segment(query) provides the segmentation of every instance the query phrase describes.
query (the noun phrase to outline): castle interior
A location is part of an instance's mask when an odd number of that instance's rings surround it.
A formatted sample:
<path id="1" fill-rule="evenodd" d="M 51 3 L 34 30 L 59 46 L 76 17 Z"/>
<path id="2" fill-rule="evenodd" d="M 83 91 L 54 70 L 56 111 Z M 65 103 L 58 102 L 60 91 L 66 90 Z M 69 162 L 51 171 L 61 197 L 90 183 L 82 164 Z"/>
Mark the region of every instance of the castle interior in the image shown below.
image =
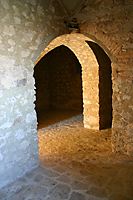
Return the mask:
<path id="1" fill-rule="evenodd" d="M 132 21 L 133 9 L 133 0 L 47 0 L 43 1 L 39 0 L 11 0 L 0 0 L 0 59 L 1 63 L 0 72 L 0 190 L 0 200 L 100 200 L 133 200 L 133 66 L 133 25 Z"/>

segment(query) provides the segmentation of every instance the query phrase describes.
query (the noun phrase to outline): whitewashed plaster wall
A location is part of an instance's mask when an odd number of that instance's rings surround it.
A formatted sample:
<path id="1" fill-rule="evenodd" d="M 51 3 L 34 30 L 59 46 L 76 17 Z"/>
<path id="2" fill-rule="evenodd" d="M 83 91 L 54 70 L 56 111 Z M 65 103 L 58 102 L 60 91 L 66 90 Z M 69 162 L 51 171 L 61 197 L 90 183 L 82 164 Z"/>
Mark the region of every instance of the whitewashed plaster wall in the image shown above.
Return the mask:
<path id="1" fill-rule="evenodd" d="M 0 73 L 0 188 L 39 165 L 39 155 L 37 131 L 37 122 L 34 102 L 35 98 L 33 71 L 34 71 L 34 62 L 52 39 L 59 35 L 64 33 L 65 28 L 64 21 L 63 12 L 57 1 L 51 0 L 39 1 L 33 0 L 0 0 Z"/>

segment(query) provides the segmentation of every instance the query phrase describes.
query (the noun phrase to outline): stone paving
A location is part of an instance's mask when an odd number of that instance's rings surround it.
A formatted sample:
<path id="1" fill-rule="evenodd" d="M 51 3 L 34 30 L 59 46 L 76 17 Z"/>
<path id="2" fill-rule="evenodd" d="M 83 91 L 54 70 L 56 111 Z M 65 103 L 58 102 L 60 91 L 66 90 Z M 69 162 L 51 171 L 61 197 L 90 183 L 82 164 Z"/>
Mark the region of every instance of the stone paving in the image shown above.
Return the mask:
<path id="1" fill-rule="evenodd" d="M 38 130 L 40 153 L 40 166 L 11 184 L 0 190 L 0 200 L 133 200 L 133 158 L 125 155 L 115 154 L 111 152 L 111 130 L 95 131 L 84 129 L 82 121 L 82 116 L 77 116 L 72 118 L 42 129 Z"/>

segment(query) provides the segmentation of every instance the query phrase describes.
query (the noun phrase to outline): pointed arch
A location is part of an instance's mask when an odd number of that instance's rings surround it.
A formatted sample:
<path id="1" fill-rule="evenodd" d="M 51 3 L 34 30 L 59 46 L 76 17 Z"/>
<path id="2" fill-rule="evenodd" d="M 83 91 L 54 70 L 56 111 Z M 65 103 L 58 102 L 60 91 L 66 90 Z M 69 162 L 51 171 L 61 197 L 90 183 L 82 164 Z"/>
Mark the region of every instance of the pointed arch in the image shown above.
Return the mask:
<path id="1" fill-rule="evenodd" d="M 35 62 L 34 65 L 36 65 L 42 57 L 43 57 L 49 52 L 59 46 L 63 45 L 69 48 L 75 55 L 79 61 L 82 67 L 82 73 L 83 99 L 83 105 L 84 123 L 84 127 L 98 130 L 100 129 L 99 112 L 100 107 L 99 102 L 99 63 L 93 50 L 86 42 L 87 41 L 92 42 L 96 42 L 84 35 L 79 33 L 75 33 L 77 34 L 66 34 L 58 37 L 53 40 L 44 50 L 39 57 Z"/>

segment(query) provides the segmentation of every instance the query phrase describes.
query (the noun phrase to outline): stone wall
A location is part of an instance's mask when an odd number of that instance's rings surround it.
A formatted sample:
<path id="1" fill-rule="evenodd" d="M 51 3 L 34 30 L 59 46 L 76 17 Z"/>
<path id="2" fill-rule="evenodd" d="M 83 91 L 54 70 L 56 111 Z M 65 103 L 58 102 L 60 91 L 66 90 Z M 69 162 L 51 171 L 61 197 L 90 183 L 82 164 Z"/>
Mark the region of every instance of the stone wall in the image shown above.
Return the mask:
<path id="1" fill-rule="evenodd" d="M 39 112 L 50 109 L 61 109 L 74 110 L 78 110 L 82 112 L 83 105 L 82 92 L 81 66 L 78 60 L 74 54 L 71 50 L 64 46 L 60 46 L 51 51 L 46 55 L 36 64 L 35 69 L 34 75 L 36 83 L 36 108 L 37 112 Z"/>
<path id="2" fill-rule="evenodd" d="M 96 57 L 99 64 L 99 129 L 104 129 L 111 128 L 112 126 L 112 78 L 111 65 L 111 61 L 107 55 L 99 45 L 93 42 L 88 42 L 87 40 L 88 45 L 90 46 L 94 53 Z"/>
<path id="3" fill-rule="evenodd" d="M 37 58 L 49 43 L 56 37 L 68 32 L 67 28 L 64 24 L 64 14 L 57 0 L 28 0 L 18 1 L 0 0 L 0 65 L 0 156 L 0 175 L 1 179 L 0 184 L 0 188 L 19 177 L 39 164 L 37 137 L 36 131 L 37 125 L 36 114 L 34 109 L 35 93 L 33 73 L 34 69 L 33 62 L 38 62 Z M 86 35 L 86 40 L 89 37 L 103 49 L 111 60 L 113 92 L 113 120 L 112 143 L 113 151 L 124 153 L 131 155 L 133 152 L 133 138 L 132 134 L 133 130 L 133 79 L 132 74 L 133 56 L 133 24 L 132 22 L 133 4 L 132 0 L 89 0 L 84 3 L 82 10 L 75 15 L 80 25 L 80 32 Z M 66 44 L 75 54 L 79 59 L 80 64 L 84 67 L 82 80 L 84 89 L 83 93 L 84 105 L 84 123 L 86 128 L 99 128 L 99 92 L 98 88 L 99 80 L 99 76 L 98 72 L 99 66 L 93 52 L 82 43 L 83 34 L 79 34 L 71 40 L 68 35 L 63 37 L 61 42 L 57 41 L 50 47 L 46 48 L 46 51 L 42 53 L 39 59 L 55 47 Z M 95 81 L 91 76 L 95 73 Z M 95 94 L 95 96 L 90 96 L 90 94 Z M 89 64 L 92 67 L 88 68 Z"/>
<path id="4" fill-rule="evenodd" d="M 81 66 L 79 62 L 74 54 L 71 50 L 64 46 L 60 46 L 55 49 L 51 52 L 50 53 L 49 58 L 51 61 L 49 66 L 50 72 L 50 94 L 51 94 L 50 98 L 51 104 L 51 108 L 59 109 L 82 110 L 83 105 L 82 104 L 83 99 L 82 98 L 82 87 L 81 70 Z"/>
<path id="5" fill-rule="evenodd" d="M 40 54 L 52 39 L 59 35 L 64 33 L 63 30 L 67 31 L 64 26 L 64 14 L 57 1 L 49 0 L 42 1 L 40 0 L 25 0 L 21 1 L 13 0 L 12 1 L 6 0 L 0 0 L 0 66 L 0 138 L 0 187 L 1 187 L 9 183 L 15 179 L 21 176 L 39 164 L 38 148 L 37 125 L 36 113 L 34 109 L 35 105 L 34 106 L 35 97 L 33 72 L 34 68 L 33 62 L 37 59 Z"/>
<path id="6" fill-rule="evenodd" d="M 132 33 L 133 27 L 132 19 L 133 17 L 133 0 L 114 0 L 116 1 L 108 0 L 101 1 L 99 0 L 89 0 L 83 5 L 83 9 L 79 13 L 75 15 L 80 25 L 80 32 L 91 38 L 105 50 L 112 62 L 112 71 L 113 93 L 113 122 L 112 143 L 113 151 L 132 155 L 133 153 L 133 105 L 132 107 L 133 101 L 133 67 L 133 31 Z"/>

